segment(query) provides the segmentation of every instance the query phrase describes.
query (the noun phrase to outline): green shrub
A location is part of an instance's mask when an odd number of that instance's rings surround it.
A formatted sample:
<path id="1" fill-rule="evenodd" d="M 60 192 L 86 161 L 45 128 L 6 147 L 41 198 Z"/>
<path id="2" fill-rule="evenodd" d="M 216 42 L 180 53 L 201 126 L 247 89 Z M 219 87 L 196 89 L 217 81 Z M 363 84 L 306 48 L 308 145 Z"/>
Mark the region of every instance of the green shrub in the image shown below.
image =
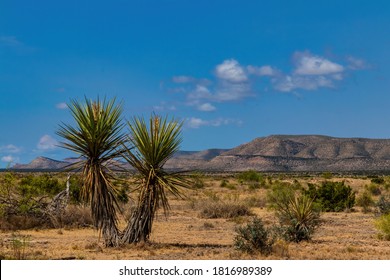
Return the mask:
<path id="1" fill-rule="evenodd" d="M 73 174 L 70 178 L 70 186 L 69 190 L 70 194 L 70 202 L 77 204 L 82 202 L 81 193 L 81 191 L 83 184 L 81 176 L 78 174 Z"/>
<path id="2" fill-rule="evenodd" d="M 381 196 L 376 204 L 376 205 L 378 209 L 381 214 L 390 214 L 390 197 L 388 196 Z"/>
<path id="3" fill-rule="evenodd" d="M 296 179 L 294 179 L 292 185 L 291 183 L 291 187 L 295 190 L 302 190 L 303 188 L 302 189 L 302 184 Z"/>
<path id="4" fill-rule="evenodd" d="M 256 217 L 249 223 L 245 226 L 241 226 L 235 229 L 237 234 L 234 239 L 234 245 L 236 249 L 244 252 L 251 253 L 259 252 L 262 254 L 267 255 L 271 253 L 275 238 L 271 231 L 264 226 L 262 220 Z"/>
<path id="5" fill-rule="evenodd" d="M 383 184 L 385 181 L 383 177 L 375 177 L 377 178 L 372 178 L 371 181 L 372 183 L 379 184 Z"/>
<path id="6" fill-rule="evenodd" d="M 377 196 L 381 194 L 381 188 L 376 184 L 371 184 L 367 186 L 366 185 L 366 189 L 373 195 Z"/>
<path id="7" fill-rule="evenodd" d="M 129 199 L 126 188 L 125 187 L 121 187 L 118 192 L 117 195 L 117 197 L 118 201 L 125 204 L 129 202 Z"/>
<path id="8" fill-rule="evenodd" d="M 224 180 L 221 181 L 220 186 L 221 187 L 227 187 L 228 183 L 228 181 L 224 179 Z"/>
<path id="9" fill-rule="evenodd" d="M 242 183 L 244 183 L 248 185 L 249 187 L 249 189 L 253 190 L 261 188 L 265 188 L 267 186 L 266 182 L 266 178 L 260 173 L 256 171 L 252 170 L 248 170 L 240 173 L 237 175 L 237 179 Z"/>
<path id="10" fill-rule="evenodd" d="M 314 207 L 313 199 L 305 195 L 301 195 L 297 196 L 295 195 L 287 199 L 283 198 L 276 202 L 275 206 L 276 214 L 279 219 L 280 227 L 278 228 L 279 232 L 285 240 L 290 241 L 299 242 L 305 240 L 310 240 L 320 221 L 320 214 Z"/>
<path id="11" fill-rule="evenodd" d="M 277 181 L 275 181 L 272 185 L 271 189 L 267 192 L 267 200 L 268 206 L 272 209 L 278 208 L 280 204 L 284 204 L 285 205 L 289 203 L 290 199 L 294 197 L 295 193 L 295 191 L 291 186 L 289 183 L 284 183 Z"/>
<path id="12" fill-rule="evenodd" d="M 40 194 L 53 196 L 61 191 L 65 188 L 65 185 L 60 183 L 58 179 L 53 177 L 52 175 L 46 174 L 36 175 L 38 176 L 29 175 L 22 178 L 18 187 L 23 194 L 39 195 Z"/>
<path id="13" fill-rule="evenodd" d="M 370 192 L 367 190 L 366 190 L 357 197 L 356 202 L 357 206 L 359 206 L 363 208 L 363 212 L 366 213 L 371 211 L 371 206 L 374 206 L 375 204 L 375 203 Z"/>
<path id="14" fill-rule="evenodd" d="M 236 187 L 234 184 L 229 183 L 229 181 L 225 179 L 223 179 L 220 184 L 220 187 L 229 189 L 233 190 L 237 188 Z"/>
<path id="15" fill-rule="evenodd" d="M 249 171 L 245 171 L 238 174 L 237 179 L 244 182 L 260 182 L 264 181 L 264 176 L 260 173 L 254 170 L 247 170 Z"/>
<path id="16" fill-rule="evenodd" d="M 44 220 L 44 211 L 47 205 L 46 197 L 36 194 L 40 192 L 36 188 L 27 185 L 21 186 L 21 185 L 17 177 L 12 173 L 5 173 L 0 179 L 0 210 L 1 218 L 0 229 L 8 229 L 9 224 L 18 224 L 18 221 L 23 219 L 29 221 L 25 223 L 26 225 L 35 224 L 35 220 Z M 12 226 L 9 229 L 14 229 Z"/>
<path id="17" fill-rule="evenodd" d="M 197 172 L 194 173 L 190 175 L 192 176 L 190 176 L 193 183 L 193 188 L 197 189 L 201 189 L 205 187 L 204 178 L 202 174 Z"/>
<path id="18" fill-rule="evenodd" d="M 256 190 L 261 188 L 265 188 L 266 186 L 266 184 L 265 183 L 253 182 L 248 182 L 247 184 L 249 189 L 252 190 Z"/>
<path id="19" fill-rule="evenodd" d="M 343 211 L 346 209 L 350 209 L 354 206 L 355 202 L 355 193 L 350 186 L 345 185 L 344 181 L 342 182 L 337 182 L 325 181 L 319 186 L 312 184 L 308 184 L 308 189 L 303 192 L 313 199 L 316 204 L 320 207 L 322 211 L 329 212 L 338 212 Z"/>
<path id="20" fill-rule="evenodd" d="M 323 178 L 326 179 L 331 179 L 333 176 L 334 175 L 330 172 L 324 172 L 322 175 Z"/>
<path id="21" fill-rule="evenodd" d="M 53 175 L 45 174 L 34 175 L 30 174 L 26 176 L 20 177 L 12 173 L 5 173 L 0 175 L 0 229 L 7 230 L 19 230 L 40 227 L 44 227 L 48 228 L 59 225 L 53 221 L 53 216 L 48 209 L 48 205 L 52 202 L 52 197 L 66 188 L 66 182 L 53 177 Z M 71 179 L 70 192 L 71 202 L 75 195 L 71 192 L 76 190 L 79 197 L 80 187 L 74 183 L 78 179 L 73 179 L 76 175 L 72 175 Z M 55 217 L 56 221 L 62 217 Z"/>
<path id="22" fill-rule="evenodd" d="M 386 214 L 381 216 L 375 220 L 375 227 L 380 231 L 379 236 L 382 239 L 390 241 L 390 214 Z"/>
<path id="23" fill-rule="evenodd" d="M 26 258 L 26 249 L 29 245 L 29 243 L 28 236 L 25 235 L 15 234 L 13 232 L 11 240 L 11 245 L 13 252 L 13 258 L 16 260 L 25 260 Z"/>

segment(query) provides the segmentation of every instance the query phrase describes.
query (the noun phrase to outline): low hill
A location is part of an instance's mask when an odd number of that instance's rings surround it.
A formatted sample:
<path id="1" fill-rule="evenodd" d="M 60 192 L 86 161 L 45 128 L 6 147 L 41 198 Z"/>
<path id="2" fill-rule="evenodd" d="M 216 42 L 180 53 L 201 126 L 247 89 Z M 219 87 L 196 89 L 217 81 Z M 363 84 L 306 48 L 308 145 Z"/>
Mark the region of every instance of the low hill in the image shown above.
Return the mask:
<path id="1" fill-rule="evenodd" d="M 25 170 L 60 170 L 64 168 L 68 165 L 69 165 L 69 162 L 56 160 L 45 157 L 39 157 L 27 164 L 15 164 L 12 168 L 12 169 Z"/>
<path id="2" fill-rule="evenodd" d="M 175 154 L 174 157 L 168 160 L 165 165 L 166 169 L 185 170 L 189 170 L 196 169 L 200 166 L 202 166 L 210 160 L 215 157 L 228 150 L 220 149 L 208 149 L 210 150 L 198 151 L 181 151 Z M 73 163 L 74 163 L 80 160 L 77 158 L 68 158 L 61 161 L 56 160 L 45 157 L 39 157 L 27 164 L 17 164 L 12 167 L 12 169 L 19 170 L 60 170 Z M 115 162 L 114 166 L 128 167 L 127 164 L 120 162 Z"/>
<path id="3" fill-rule="evenodd" d="M 196 152 L 194 151 L 188 152 L 190 151 L 181 151 L 176 154 L 172 158 L 168 160 L 165 166 L 167 169 L 184 170 L 194 170 L 203 169 L 204 165 L 214 158 L 229 150 L 219 149 L 210 149 Z"/>
<path id="4" fill-rule="evenodd" d="M 252 169 L 263 171 L 331 171 L 335 172 L 346 171 L 373 171 L 390 170 L 390 139 L 345 138 L 338 138 L 326 136 L 314 135 L 273 135 L 273 136 L 257 138 L 251 142 L 241 145 L 226 152 L 214 158 L 208 163 L 208 167 L 218 170 L 233 171 Z"/>
<path id="5" fill-rule="evenodd" d="M 168 160 L 165 167 L 169 169 L 180 170 L 221 171 L 241 171 L 251 169 L 262 171 L 281 171 L 286 172 L 303 171 L 322 172 L 326 171 L 337 172 L 382 171 L 390 171 L 390 139 L 346 138 L 339 138 L 317 135 L 272 135 L 272 136 L 256 138 L 252 141 L 229 150 L 219 149 L 212 149 L 201 151 L 181 151 Z M 43 157 L 39 157 L 28 164 L 16 164 L 13 169 L 61 169 L 76 159 L 67 159 L 63 161 L 58 161 Z"/>

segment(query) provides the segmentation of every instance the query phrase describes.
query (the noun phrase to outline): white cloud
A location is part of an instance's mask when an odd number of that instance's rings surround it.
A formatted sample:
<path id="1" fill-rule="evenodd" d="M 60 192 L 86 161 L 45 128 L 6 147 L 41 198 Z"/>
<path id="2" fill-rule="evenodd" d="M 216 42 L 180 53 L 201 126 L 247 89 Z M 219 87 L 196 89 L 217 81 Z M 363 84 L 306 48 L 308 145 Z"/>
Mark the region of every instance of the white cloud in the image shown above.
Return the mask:
<path id="1" fill-rule="evenodd" d="M 240 100 L 246 97 L 253 96 L 253 94 L 250 85 L 247 83 L 234 83 L 222 82 L 218 88 L 217 87 L 217 92 L 215 96 L 214 97 L 215 100 L 219 102 L 234 101 Z"/>
<path id="2" fill-rule="evenodd" d="M 153 106 L 153 110 L 158 111 L 174 111 L 176 110 L 176 106 L 172 104 L 168 104 L 164 102 L 160 102 L 162 103 L 159 105 L 157 105 Z"/>
<path id="3" fill-rule="evenodd" d="M 197 85 L 195 89 L 188 94 L 188 99 L 193 100 L 208 99 L 212 99 L 212 96 L 210 90 L 206 87 L 202 85 Z"/>
<path id="4" fill-rule="evenodd" d="M 210 121 L 210 125 L 213 126 L 218 126 L 234 124 L 235 125 L 242 125 L 242 121 L 241 120 L 226 118 L 217 118 L 219 119 L 212 120 Z"/>
<path id="5" fill-rule="evenodd" d="M 2 162 L 11 163 L 19 161 L 19 158 L 11 156 L 12 155 L 6 155 L 8 156 L 3 156 L 1 159 Z"/>
<path id="6" fill-rule="evenodd" d="M 275 89 L 279 91 L 286 92 L 290 92 L 296 89 L 312 90 L 316 90 L 322 87 L 332 88 L 334 87 L 334 83 L 331 79 L 324 76 L 305 76 L 291 75 L 288 75 L 278 78 L 277 78 L 272 81 Z"/>
<path id="7" fill-rule="evenodd" d="M 217 65 L 216 68 L 215 72 L 217 77 L 232 83 L 239 83 L 247 81 L 248 79 L 243 67 L 237 61 L 233 59 L 228 59 L 230 60 L 226 60 L 221 64 Z"/>
<path id="8" fill-rule="evenodd" d="M 310 91 L 318 90 L 320 88 L 333 88 L 336 86 L 336 82 L 343 80 L 345 76 L 346 67 L 319 56 L 311 54 L 308 52 L 295 52 L 294 57 L 296 67 L 292 74 L 284 75 L 281 73 L 273 78 L 271 81 L 274 87 L 277 91 L 290 92 L 299 89 Z"/>
<path id="9" fill-rule="evenodd" d="M 201 85 L 197 85 L 196 88 L 187 94 L 187 98 L 189 101 L 187 104 L 191 106 L 195 105 L 199 106 L 202 100 L 205 100 L 217 102 L 222 102 L 235 101 L 240 100 L 246 97 L 253 95 L 250 85 L 247 83 L 231 83 L 226 81 L 222 81 L 213 89 L 214 93 L 206 87 Z"/>
<path id="10" fill-rule="evenodd" d="M 199 128 L 201 126 L 207 125 L 208 123 L 208 122 L 203 120 L 199 118 L 195 118 L 193 117 L 189 119 L 188 118 L 187 123 L 186 121 L 188 127 L 193 128 Z"/>
<path id="11" fill-rule="evenodd" d="M 262 66 L 261 67 L 249 65 L 248 67 L 247 65 L 247 70 L 249 74 L 260 76 L 273 76 L 278 75 L 279 71 L 271 66 L 268 65 Z"/>
<path id="12" fill-rule="evenodd" d="M 201 111 L 207 111 L 205 112 L 215 111 L 216 109 L 216 107 L 209 103 L 203 103 L 205 104 L 201 104 L 197 106 L 197 109 Z"/>
<path id="13" fill-rule="evenodd" d="M 21 148 L 14 145 L 12 144 L 8 144 L 10 145 L 2 146 L 0 148 L 0 152 L 7 153 L 11 153 L 15 154 L 20 152 L 21 150 Z"/>
<path id="14" fill-rule="evenodd" d="M 190 76 L 186 76 L 182 75 L 180 76 L 174 76 L 172 79 L 173 82 L 176 83 L 191 83 L 195 81 L 195 78 L 194 78 Z"/>
<path id="15" fill-rule="evenodd" d="M 339 81 L 343 80 L 344 77 L 342 73 L 337 73 L 339 74 L 333 74 L 328 77 L 333 78 L 331 79 Z"/>
<path id="16" fill-rule="evenodd" d="M 68 105 L 65 103 L 58 103 L 57 105 L 56 103 L 56 108 L 59 109 L 64 110 L 68 108 Z"/>
<path id="17" fill-rule="evenodd" d="M 348 64 L 348 68 L 352 70 L 360 70 L 369 68 L 369 67 L 366 62 L 362 59 L 357 58 L 350 56 L 348 56 L 347 59 Z"/>
<path id="18" fill-rule="evenodd" d="M 204 120 L 199 118 L 195 118 L 194 117 L 187 119 L 186 123 L 188 127 L 193 128 L 199 128 L 202 126 L 209 126 L 218 127 L 223 125 L 227 125 L 231 124 L 240 125 L 242 124 L 242 121 L 233 119 L 224 118 L 220 118 L 212 120 Z"/>
<path id="19" fill-rule="evenodd" d="M 190 102 L 187 104 L 192 105 L 200 106 L 201 100 L 205 100 L 219 102 L 237 101 L 249 96 L 253 95 L 249 81 L 249 80 L 243 67 L 235 59 L 226 60 L 222 63 L 216 66 L 215 75 L 216 73 L 216 84 L 212 87 L 205 86 L 205 82 L 201 83 L 197 83 L 195 89 L 188 93 L 187 97 Z M 204 79 L 198 81 L 209 81 Z"/>
<path id="20" fill-rule="evenodd" d="M 326 75 L 331 74 L 340 73 L 344 71 L 344 67 L 341 65 L 330 61 L 324 58 L 306 52 L 302 53 L 303 52 L 298 52 L 294 55 L 296 63 L 296 68 L 294 73 L 298 75 Z"/>
<path id="21" fill-rule="evenodd" d="M 268 91 L 271 86 L 275 91 L 284 92 L 294 92 L 296 90 L 316 91 L 322 88 L 334 88 L 343 80 L 348 77 L 348 72 L 368 68 L 367 64 L 364 60 L 350 56 L 345 59 L 343 64 L 336 63 L 327 58 L 307 52 L 295 52 L 293 55 L 293 68 L 284 73 L 276 67 L 272 65 L 265 65 L 261 66 L 251 65 L 241 65 L 236 59 L 228 59 L 215 66 L 215 76 L 213 80 L 202 79 L 198 79 L 188 76 L 175 76 L 172 80 L 177 83 L 187 83 L 184 88 L 182 84 L 180 90 L 184 94 L 188 100 L 183 103 L 202 111 L 211 111 L 216 110 L 212 103 L 222 103 L 242 100 L 248 97 L 254 96 L 261 91 Z M 194 120 L 194 125 L 205 125 L 205 123 L 200 123 Z M 270 79 L 257 79 L 253 76 L 266 77 Z"/>
<path id="22" fill-rule="evenodd" d="M 184 87 L 174 87 L 172 88 L 168 88 L 167 92 L 168 91 L 170 93 L 175 93 L 173 94 L 180 93 L 187 93 L 188 91 L 188 89 Z"/>
<path id="23" fill-rule="evenodd" d="M 37 145 L 37 148 L 40 150 L 52 150 L 56 148 L 57 148 L 58 142 L 53 138 L 49 135 L 45 135 L 41 137 Z"/>

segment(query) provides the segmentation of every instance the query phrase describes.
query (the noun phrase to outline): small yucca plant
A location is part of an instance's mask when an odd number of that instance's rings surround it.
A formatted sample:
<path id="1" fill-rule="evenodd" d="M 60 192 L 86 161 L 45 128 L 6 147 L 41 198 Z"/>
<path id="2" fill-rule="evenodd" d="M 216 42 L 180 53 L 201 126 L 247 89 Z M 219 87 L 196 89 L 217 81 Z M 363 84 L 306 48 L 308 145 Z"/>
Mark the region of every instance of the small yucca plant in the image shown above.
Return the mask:
<path id="1" fill-rule="evenodd" d="M 319 212 L 315 211 L 313 204 L 313 199 L 307 196 L 303 195 L 297 196 L 295 195 L 289 199 L 287 203 L 279 204 L 276 208 L 277 215 L 279 218 L 281 224 L 282 234 L 286 240 L 291 241 L 299 242 L 303 240 L 310 240 L 313 233 L 315 229 L 319 223 Z"/>

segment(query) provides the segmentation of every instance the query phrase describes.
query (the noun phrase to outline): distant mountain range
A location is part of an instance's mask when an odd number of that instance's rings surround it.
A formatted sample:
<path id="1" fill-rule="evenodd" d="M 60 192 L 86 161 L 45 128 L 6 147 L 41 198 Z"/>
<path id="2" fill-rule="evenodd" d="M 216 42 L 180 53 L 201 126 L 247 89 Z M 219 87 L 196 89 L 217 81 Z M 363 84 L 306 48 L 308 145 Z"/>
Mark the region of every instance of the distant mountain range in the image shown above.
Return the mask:
<path id="1" fill-rule="evenodd" d="M 201 151 L 183 151 L 179 152 L 165 164 L 166 169 L 185 170 L 214 171 L 241 171 L 246 170 L 294 172 L 302 171 L 321 172 L 327 171 L 334 172 L 390 171 L 390 139 L 344 138 L 339 138 L 317 135 L 274 135 L 270 136 L 257 138 L 250 142 L 231 149 L 212 149 Z M 17 164 L 12 168 L 21 170 L 32 169 L 59 170 L 77 159 L 72 158 L 59 161 L 43 157 L 38 157 L 28 164 Z"/>
<path id="2" fill-rule="evenodd" d="M 77 161 L 77 159 L 75 158 L 69 158 L 65 159 L 62 161 L 55 160 L 50 158 L 40 156 L 40 157 L 35 158 L 34 160 L 27 164 L 15 164 L 12 168 L 12 169 L 23 170 L 59 170 L 63 169 L 67 166 Z"/>

